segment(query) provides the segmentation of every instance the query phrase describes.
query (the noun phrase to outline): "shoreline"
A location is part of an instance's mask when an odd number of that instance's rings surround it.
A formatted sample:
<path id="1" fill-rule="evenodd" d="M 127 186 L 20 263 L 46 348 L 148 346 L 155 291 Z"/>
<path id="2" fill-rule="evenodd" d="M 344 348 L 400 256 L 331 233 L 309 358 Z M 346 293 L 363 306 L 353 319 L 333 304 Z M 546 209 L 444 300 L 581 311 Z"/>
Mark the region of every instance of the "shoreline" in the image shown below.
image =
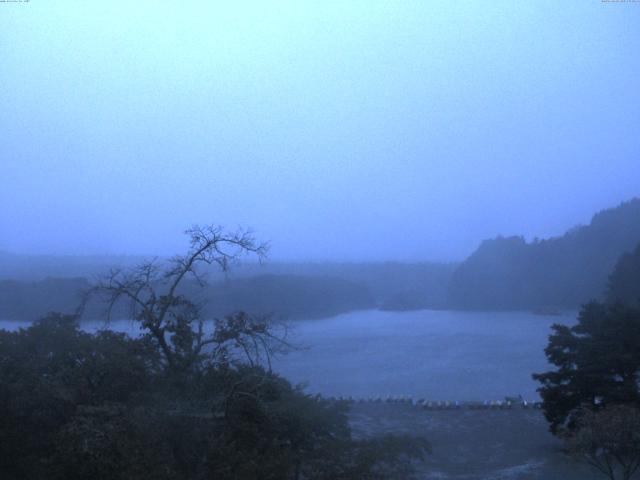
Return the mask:
<path id="1" fill-rule="evenodd" d="M 406 404 L 398 403 L 354 403 L 347 414 L 355 438 L 373 438 L 387 434 L 416 436 L 428 440 L 432 447 L 432 454 L 426 456 L 425 462 L 415 463 L 416 479 L 467 480 L 507 480 L 511 479 L 568 480 L 595 480 L 601 478 L 599 473 L 565 455 L 562 450 L 562 442 L 551 434 L 541 411 L 537 409 L 492 410 L 484 411 L 465 409 L 460 411 L 444 410 L 431 411 L 413 408 Z"/>

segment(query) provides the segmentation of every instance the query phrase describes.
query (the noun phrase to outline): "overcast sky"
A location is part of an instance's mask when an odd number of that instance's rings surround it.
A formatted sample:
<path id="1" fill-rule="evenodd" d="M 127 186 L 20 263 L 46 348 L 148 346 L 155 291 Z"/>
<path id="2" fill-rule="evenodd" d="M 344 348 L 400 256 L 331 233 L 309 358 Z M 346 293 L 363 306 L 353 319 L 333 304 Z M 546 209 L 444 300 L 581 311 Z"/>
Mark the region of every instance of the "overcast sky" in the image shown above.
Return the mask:
<path id="1" fill-rule="evenodd" d="M 184 250 L 183 230 L 196 222 L 252 227 L 260 239 L 272 241 L 272 259 L 403 260 L 458 260 L 469 254 L 483 238 L 512 234 L 547 237 L 589 220 L 594 212 L 640 194 L 640 3 L 611 3 L 594 0 L 566 1 L 271 2 L 107 1 L 100 2 L 31 0 L 27 3 L 0 3 L 0 249 L 28 253 L 174 253 Z"/>

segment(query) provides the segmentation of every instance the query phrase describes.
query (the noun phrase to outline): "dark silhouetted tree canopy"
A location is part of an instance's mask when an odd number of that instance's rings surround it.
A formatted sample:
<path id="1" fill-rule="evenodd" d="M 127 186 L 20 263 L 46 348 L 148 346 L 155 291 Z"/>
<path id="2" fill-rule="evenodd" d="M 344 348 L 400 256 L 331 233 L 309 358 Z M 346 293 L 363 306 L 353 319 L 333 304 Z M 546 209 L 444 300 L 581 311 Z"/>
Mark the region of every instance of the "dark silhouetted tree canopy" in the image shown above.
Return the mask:
<path id="1" fill-rule="evenodd" d="M 579 315 L 576 326 L 553 325 L 553 333 L 545 350 L 548 360 L 557 368 L 546 373 L 534 374 L 534 378 L 542 384 L 539 390 L 543 400 L 543 409 L 552 431 L 557 434 L 573 430 L 582 409 L 597 410 L 612 405 L 640 405 L 640 395 L 638 381 L 640 373 L 640 311 L 621 304 L 607 305 L 593 302 L 584 306 Z"/>
<path id="2" fill-rule="evenodd" d="M 602 211 L 596 214 L 589 225 L 572 229 L 562 236 L 528 243 L 521 237 L 505 237 L 484 241 L 476 251 L 456 269 L 451 280 L 448 295 L 449 304 L 453 307 L 475 309 L 532 309 L 546 307 L 574 308 L 588 301 L 601 298 L 606 289 L 607 279 L 621 255 L 635 248 L 640 241 L 640 199 L 634 199 L 615 208 Z"/>
<path id="3" fill-rule="evenodd" d="M 632 253 L 626 253 L 621 256 L 613 272 L 609 278 L 609 284 L 607 294 L 608 301 L 611 303 L 620 302 L 631 305 L 640 306 L 640 243 Z"/>
<path id="4" fill-rule="evenodd" d="M 630 480 L 640 466 L 640 410 L 636 407 L 624 405 L 612 405 L 596 412 L 589 410 L 583 411 L 577 423 L 577 428 L 567 439 L 567 450 L 570 454 L 592 466 L 611 480 Z"/>
<path id="5" fill-rule="evenodd" d="M 198 266 L 214 264 L 224 268 L 245 253 L 263 254 L 263 249 L 246 231 L 230 234 L 217 227 L 190 229 L 190 250 L 166 263 L 146 262 L 129 269 L 113 271 L 97 283 L 88 294 L 103 299 L 110 309 L 120 302 L 129 307 L 130 317 L 142 329 L 139 339 L 107 331 L 90 334 L 79 330 L 78 317 L 53 314 L 18 332 L 0 331 L 0 476 L 4 480 L 152 480 L 230 479 L 237 480 L 368 479 L 401 478 L 410 471 L 408 460 L 422 458 L 430 446 L 425 441 L 401 437 L 352 440 L 346 413 L 347 405 L 308 395 L 271 371 L 269 359 L 287 344 L 268 319 L 252 317 L 242 310 L 218 319 L 203 316 L 200 306 L 182 293 L 181 286 L 187 278 L 204 288 L 207 282 Z"/>
<path id="6" fill-rule="evenodd" d="M 195 375 L 167 370 L 160 351 L 150 336 L 134 339 L 107 331 L 91 334 L 80 331 L 74 317 L 54 315 L 16 332 L 0 331 L 0 469 L 2 480 L 159 479 L 368 479 L 401 478 L 410 471 L 406 458 L 421 458 L 430 447 L 422 440 L 399 437 L 359 440 L 352 439 L 346 415 L 347 405 L 308 395 L 285 380 L 259 366 L 213 362 L 202 362 Z"/>

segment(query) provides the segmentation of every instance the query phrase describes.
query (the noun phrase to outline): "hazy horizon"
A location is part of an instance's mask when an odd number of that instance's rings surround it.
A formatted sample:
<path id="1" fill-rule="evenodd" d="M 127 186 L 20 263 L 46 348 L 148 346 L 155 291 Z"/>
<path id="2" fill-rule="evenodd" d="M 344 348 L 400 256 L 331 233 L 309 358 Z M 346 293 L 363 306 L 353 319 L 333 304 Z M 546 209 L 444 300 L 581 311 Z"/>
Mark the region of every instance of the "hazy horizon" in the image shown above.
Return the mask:
<path id="1" fill-rule="evenodd" d="M 233 3 L 84 2 L 0 3 L 0 110 L 3 120 L 0 136 L 0 251 L 32 254 L 167 255 L 184 251 L 188 241 L 181 233 L 194 223 L 250 227 L 258 239 L 271 242 L 271 261 L 460 261 L 485 238 L 514 235 L 547 238 L 589 221 L 594 213 L 640 195 L 640 8 L 636 3 L 594 2 L 455 2 Z"/>
<path id="2" fill-rule="evenodd" d="M 370 259 L 348 259 L 333 258 L 325 259 L 303 258 L 279 258 L 273 259 L 271 253 L 271 245 L 269 245 L 264 263 L 269 264 L 287 263 L 298 264 L 328 264 L 390 263 L 428 263 L 455 264 L 463 261 L 485 240 L 499 237 L 524 236 L 515 232 L 507 235 L 501 234 L 481 239 L 472 247 L 470 251 L 461 258 L 447 259 L 413 258 L 401 259 L 386 258 Z M 133 258 L 144 257 L 148 258 L 155 256 L 162 258 L 169 258 L 174 255 L 183 253 L 187 247 L 188 239 L 185 234 L 183 249 L 175 252 L 156 253 L 150 252 L 100 252 L 78 253 L 36 252 L 12 251 L 0 248 L 0 253 L 18 256 L 38 257 L 43 256 L 66 258 L 110 258 L 129 257 Z M 546 240 L 559 237 L 576 227 L 588 225 L 592 217 L 598 212 L 619 206 L 613 205 L 594 212 L 588 219 L 570 226 L 556 234 L 545 237 L 536 235 L 525 237 L 525 241 L 530 242 L 534 240 Z M 258 259 L 248 256 L 240 259 L 242 264 L 249 264 L 260 263 Z M 630 200 L 640 199 L 640 197 L 634 197 L 622 202 L 623 203 Z"/>

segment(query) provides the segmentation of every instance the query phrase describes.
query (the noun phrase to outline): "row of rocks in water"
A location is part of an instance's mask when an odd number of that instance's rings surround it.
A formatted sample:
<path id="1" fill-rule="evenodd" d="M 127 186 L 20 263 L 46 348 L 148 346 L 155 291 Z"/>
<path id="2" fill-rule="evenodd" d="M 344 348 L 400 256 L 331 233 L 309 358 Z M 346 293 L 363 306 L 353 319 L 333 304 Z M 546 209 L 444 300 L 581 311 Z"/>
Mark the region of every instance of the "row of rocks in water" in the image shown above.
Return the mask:
<path id="1" fill-rule="evenodd" d="M 404 396 L 372 397 L 341 397 L 327 397 L 329 401 L 352 403 L 386 403 L 405 404 L 417 408 L 428 410 L 458 410 L 463 409 L 480 410 L 503 409 L 521 408 L 526 409 L 541 409 L 542 403 L 538 401 L 528 401 L 524 399 L 515 397 L 507 397 L 503 400 L 467 401 L 436 401 L 424 399 L 415 399 L 411 397 Z"/>

